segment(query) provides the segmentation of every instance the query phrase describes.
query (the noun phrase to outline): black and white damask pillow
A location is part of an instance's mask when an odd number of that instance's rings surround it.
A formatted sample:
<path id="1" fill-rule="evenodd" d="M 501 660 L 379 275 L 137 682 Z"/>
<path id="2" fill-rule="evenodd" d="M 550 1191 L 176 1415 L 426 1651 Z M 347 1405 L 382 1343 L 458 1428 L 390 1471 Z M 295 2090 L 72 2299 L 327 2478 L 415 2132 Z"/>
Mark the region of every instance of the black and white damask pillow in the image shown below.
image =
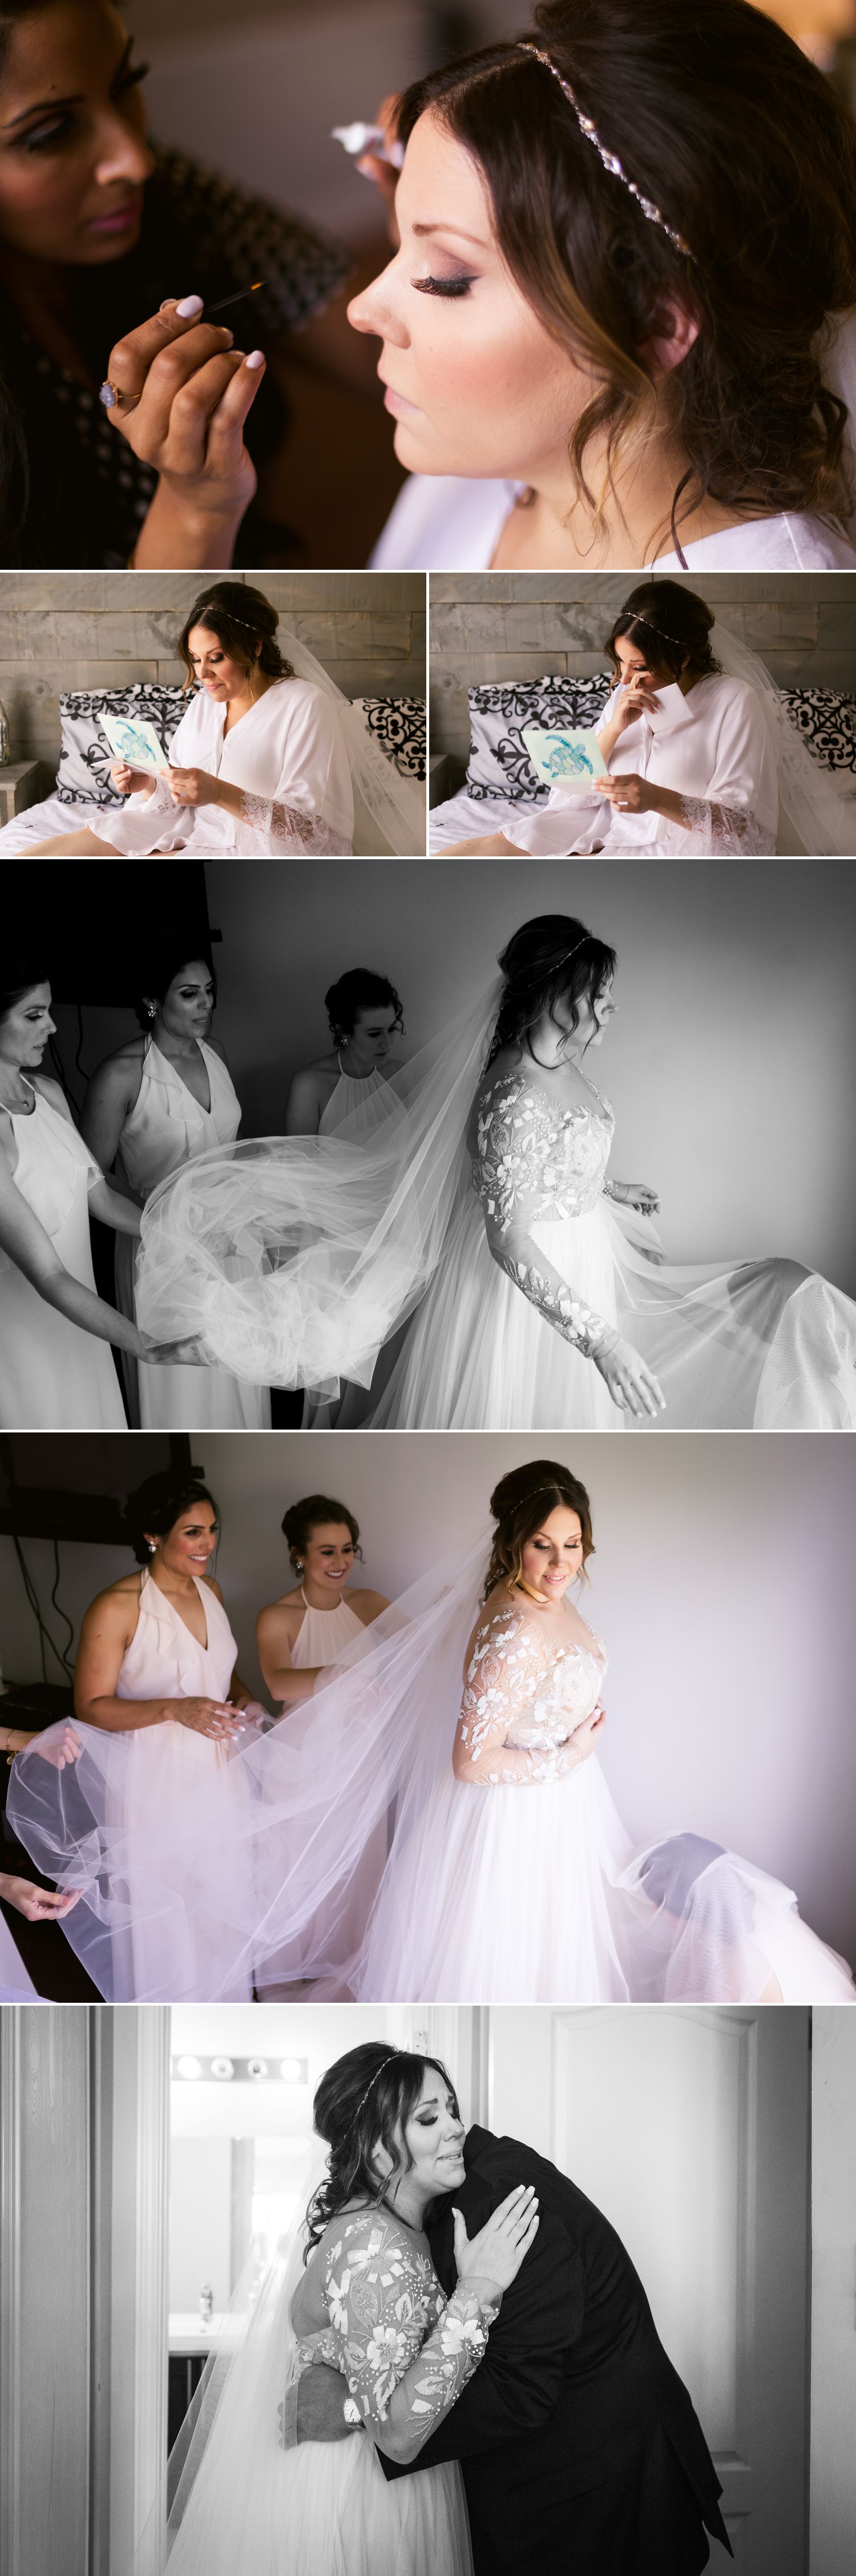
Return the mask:
<path id="1" fill-rule="evenodd" d="M 480 685 L 469 690 L 471 742 L 466 784 L 469 795 L 476 800 L 502 799 L 546 803 L 550 790 L 538 781 L 523 743 L 524 726 L 567 726 L 593 728 L 601 716 L 613 685 L 606 673 L 594 677 L 546 676 L 540 681 Z"/>
<path id="2" fill-rule="evenodd" d="M 824 767 L 835 772 L 856 772 L 856 699 L 849 693 L 829 687 L 809 686 L 781 690 L 781 695 L 790 718 L 813 754 Z"/>
<path id="3" fill-rule="evenodd" d="M 105 689 L 93 692 L 71 691 L 60 693 L 61 743 L 57 776 L 58 801 L 73 805 L 85 801 L 104 809 L 121 807 L 125 801 L 113 790 L 109 772 L 115 756 L 99 723 L 101 709 L 131 720 L 145 719 L 153 726 L 166 754 L 187 703 L 181 686 L 140 681 L 123 689 Z"/>
<path id="4" fill-rule="evenodd" d="M 426 710 L 424 701 L 411 697 L 358 698 L 352 702 L 371 733 L 402 776 L 424 780 L 426 772 Z"/>

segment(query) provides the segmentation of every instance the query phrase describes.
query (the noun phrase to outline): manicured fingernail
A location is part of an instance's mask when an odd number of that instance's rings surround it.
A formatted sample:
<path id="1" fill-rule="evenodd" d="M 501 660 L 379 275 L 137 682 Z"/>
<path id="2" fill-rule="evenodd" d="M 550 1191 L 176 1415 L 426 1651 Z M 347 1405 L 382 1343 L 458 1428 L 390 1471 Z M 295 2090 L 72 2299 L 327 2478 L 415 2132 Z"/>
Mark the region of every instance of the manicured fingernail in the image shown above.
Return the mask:
<path id="1" fill-rule="evenodd" d="M 248 369 L 253 370 L 258 370 L 265 362 L 263 350 L 255 350 L 248 355 L 246 362 Z"/>
<path id="2" fill-rule="evenodd" d="M 198 316 L 203 311 L 203 299 L 197 295 L 192 295 L 177 303 L 175 309 L 179 318 L 190 318 Z"/>

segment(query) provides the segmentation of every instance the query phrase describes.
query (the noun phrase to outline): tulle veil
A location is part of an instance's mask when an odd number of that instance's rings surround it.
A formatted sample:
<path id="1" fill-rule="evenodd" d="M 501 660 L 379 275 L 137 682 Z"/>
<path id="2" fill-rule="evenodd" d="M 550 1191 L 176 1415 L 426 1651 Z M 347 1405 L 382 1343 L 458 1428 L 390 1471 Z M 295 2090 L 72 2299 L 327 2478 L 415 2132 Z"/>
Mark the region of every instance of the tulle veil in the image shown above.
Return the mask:
<path id="1" fill-rule="evenodd" d="M 66 1936 L 105 2000 L 177 2002 L 199 1997 L 182 1982 L 181 1963 L 190 1955 L 182 1927 L 194 1924 L 193 1958 L 217 1962 L 205 2000 L 293 1981 L 295 1945 L 303 1945 L 299 1976 L 325 1982 L 337 1993 L 352 1991 L 360 1972 L 345 1925 L 350 1883 L 378 1823 L 387 1819 L 387 1844 L 416 1827 L 449 1763 L 460 1706 L 465 1648 L 477 1614 L 491 1547 L 488 1519 L 468 1547 L 450 1549 L 345 1650 L 308 1698 L 268 1728 L 243 1739 L 203 1784 L 175 1799 L 167 1816 L 135 1819 L 128 1795 L 128 1736 L 76 1723 L 81 1756 L 60 1773 L 31 1747 L 12 1766 L 8 1799 L 9 1822 L 47 1877 L 84 1892 L 62 1924 Z"/>
<path id="2" fill-rule="evenodd" d="M 294 2548 L 289 2552 L 287 2488 L 276 2474 L 281 2448 L 280 2407 L 286 2407 L 298 2374 L 296 2339 L 289 2312 L 304 2266 L 307 2207 L 326 2170 L 327 2153 L 314 2135 L 306 2144 L 293 2178 L 297 2206 L 260 2284 L 255 2254 L 249 2255 L 169 2460 L 166 2473 L 136 2548 L 131 2569 L 116 2571 L 121 2576 L 204 2576 L 219 2570 L 252 2570 L 252 2576 L 307 2576 Z M 318 2476 L 326 2474 L 321 2454 L 316 2453 Z"/>
<path id="3" fill-rule="evenodd" d="M 354 795 L 354 841 L 365 845 L 366 855 L 384 855 L 383 844 L 394 855 L 411 856 L 424 854 L 426 831 L 425 784 L 402 776 L 366 729 L 357 710 L 303 640 L 290 629 L 278 627 L 277 644 L 298 677 L 312 683 L 333 704 L 347 749 Z M 333 813 L 326 818 L 344 832 L 346 819 Z"/>
<path id="4" fill-rule="evenodd" d="M 856 826 L 853 807 L 846 804 L 837 789 L 834 775 L 824 770 L 809 751 L 785 705 L 780 690 L 761 656 L 753 651 L 717 617 L 711 634 L 711 647 L 724 672 L 750 686 L 759 699 L 775 759 L 780 809 L 780 830 L 790 822 L 807 856 L 852 855 Z M 724 855 L 721 837 L 709 846 Z M 735 840 L 732 855 L 741 855 L 741 848 Z"/>

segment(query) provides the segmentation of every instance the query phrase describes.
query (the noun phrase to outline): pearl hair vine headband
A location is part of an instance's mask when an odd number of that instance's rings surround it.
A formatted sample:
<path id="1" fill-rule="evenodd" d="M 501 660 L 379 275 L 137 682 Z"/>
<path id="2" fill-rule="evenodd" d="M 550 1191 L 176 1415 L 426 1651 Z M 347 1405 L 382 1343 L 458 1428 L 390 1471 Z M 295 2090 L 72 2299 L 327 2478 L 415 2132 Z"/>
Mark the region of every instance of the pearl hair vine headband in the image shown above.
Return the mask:
<path id="1" fill-rule="evenodd" d="M 592 119 L 582 110 L 573 90 L 548 53 L 531 40 L 523 39 L 517 49 L 531 56 L 550 72 L 560 87 L 573 112 L 581 133 L 597 152 L 603 166 L 609 174 L 617 178 L 636 201 L 648 221 L 658 226 L 678 251 L 690 259 L 693 255 L 686 240 L 669 225 L 660 208 L 642 192 L 627 175 L 618 156 L 607 151 L 602 143 Z"/>

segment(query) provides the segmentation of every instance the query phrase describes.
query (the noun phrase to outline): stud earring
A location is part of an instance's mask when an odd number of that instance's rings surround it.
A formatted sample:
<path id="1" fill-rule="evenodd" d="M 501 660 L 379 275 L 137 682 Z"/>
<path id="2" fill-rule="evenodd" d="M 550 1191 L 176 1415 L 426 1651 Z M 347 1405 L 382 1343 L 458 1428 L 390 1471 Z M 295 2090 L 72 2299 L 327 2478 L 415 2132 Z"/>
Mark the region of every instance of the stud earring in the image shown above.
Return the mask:
<path id="1" fill-rule="evenodd" d="M 303 1560 L 295 1560 L 295 1569 L 298 1573 L 302 1573 L 303 1569 Z"/>

